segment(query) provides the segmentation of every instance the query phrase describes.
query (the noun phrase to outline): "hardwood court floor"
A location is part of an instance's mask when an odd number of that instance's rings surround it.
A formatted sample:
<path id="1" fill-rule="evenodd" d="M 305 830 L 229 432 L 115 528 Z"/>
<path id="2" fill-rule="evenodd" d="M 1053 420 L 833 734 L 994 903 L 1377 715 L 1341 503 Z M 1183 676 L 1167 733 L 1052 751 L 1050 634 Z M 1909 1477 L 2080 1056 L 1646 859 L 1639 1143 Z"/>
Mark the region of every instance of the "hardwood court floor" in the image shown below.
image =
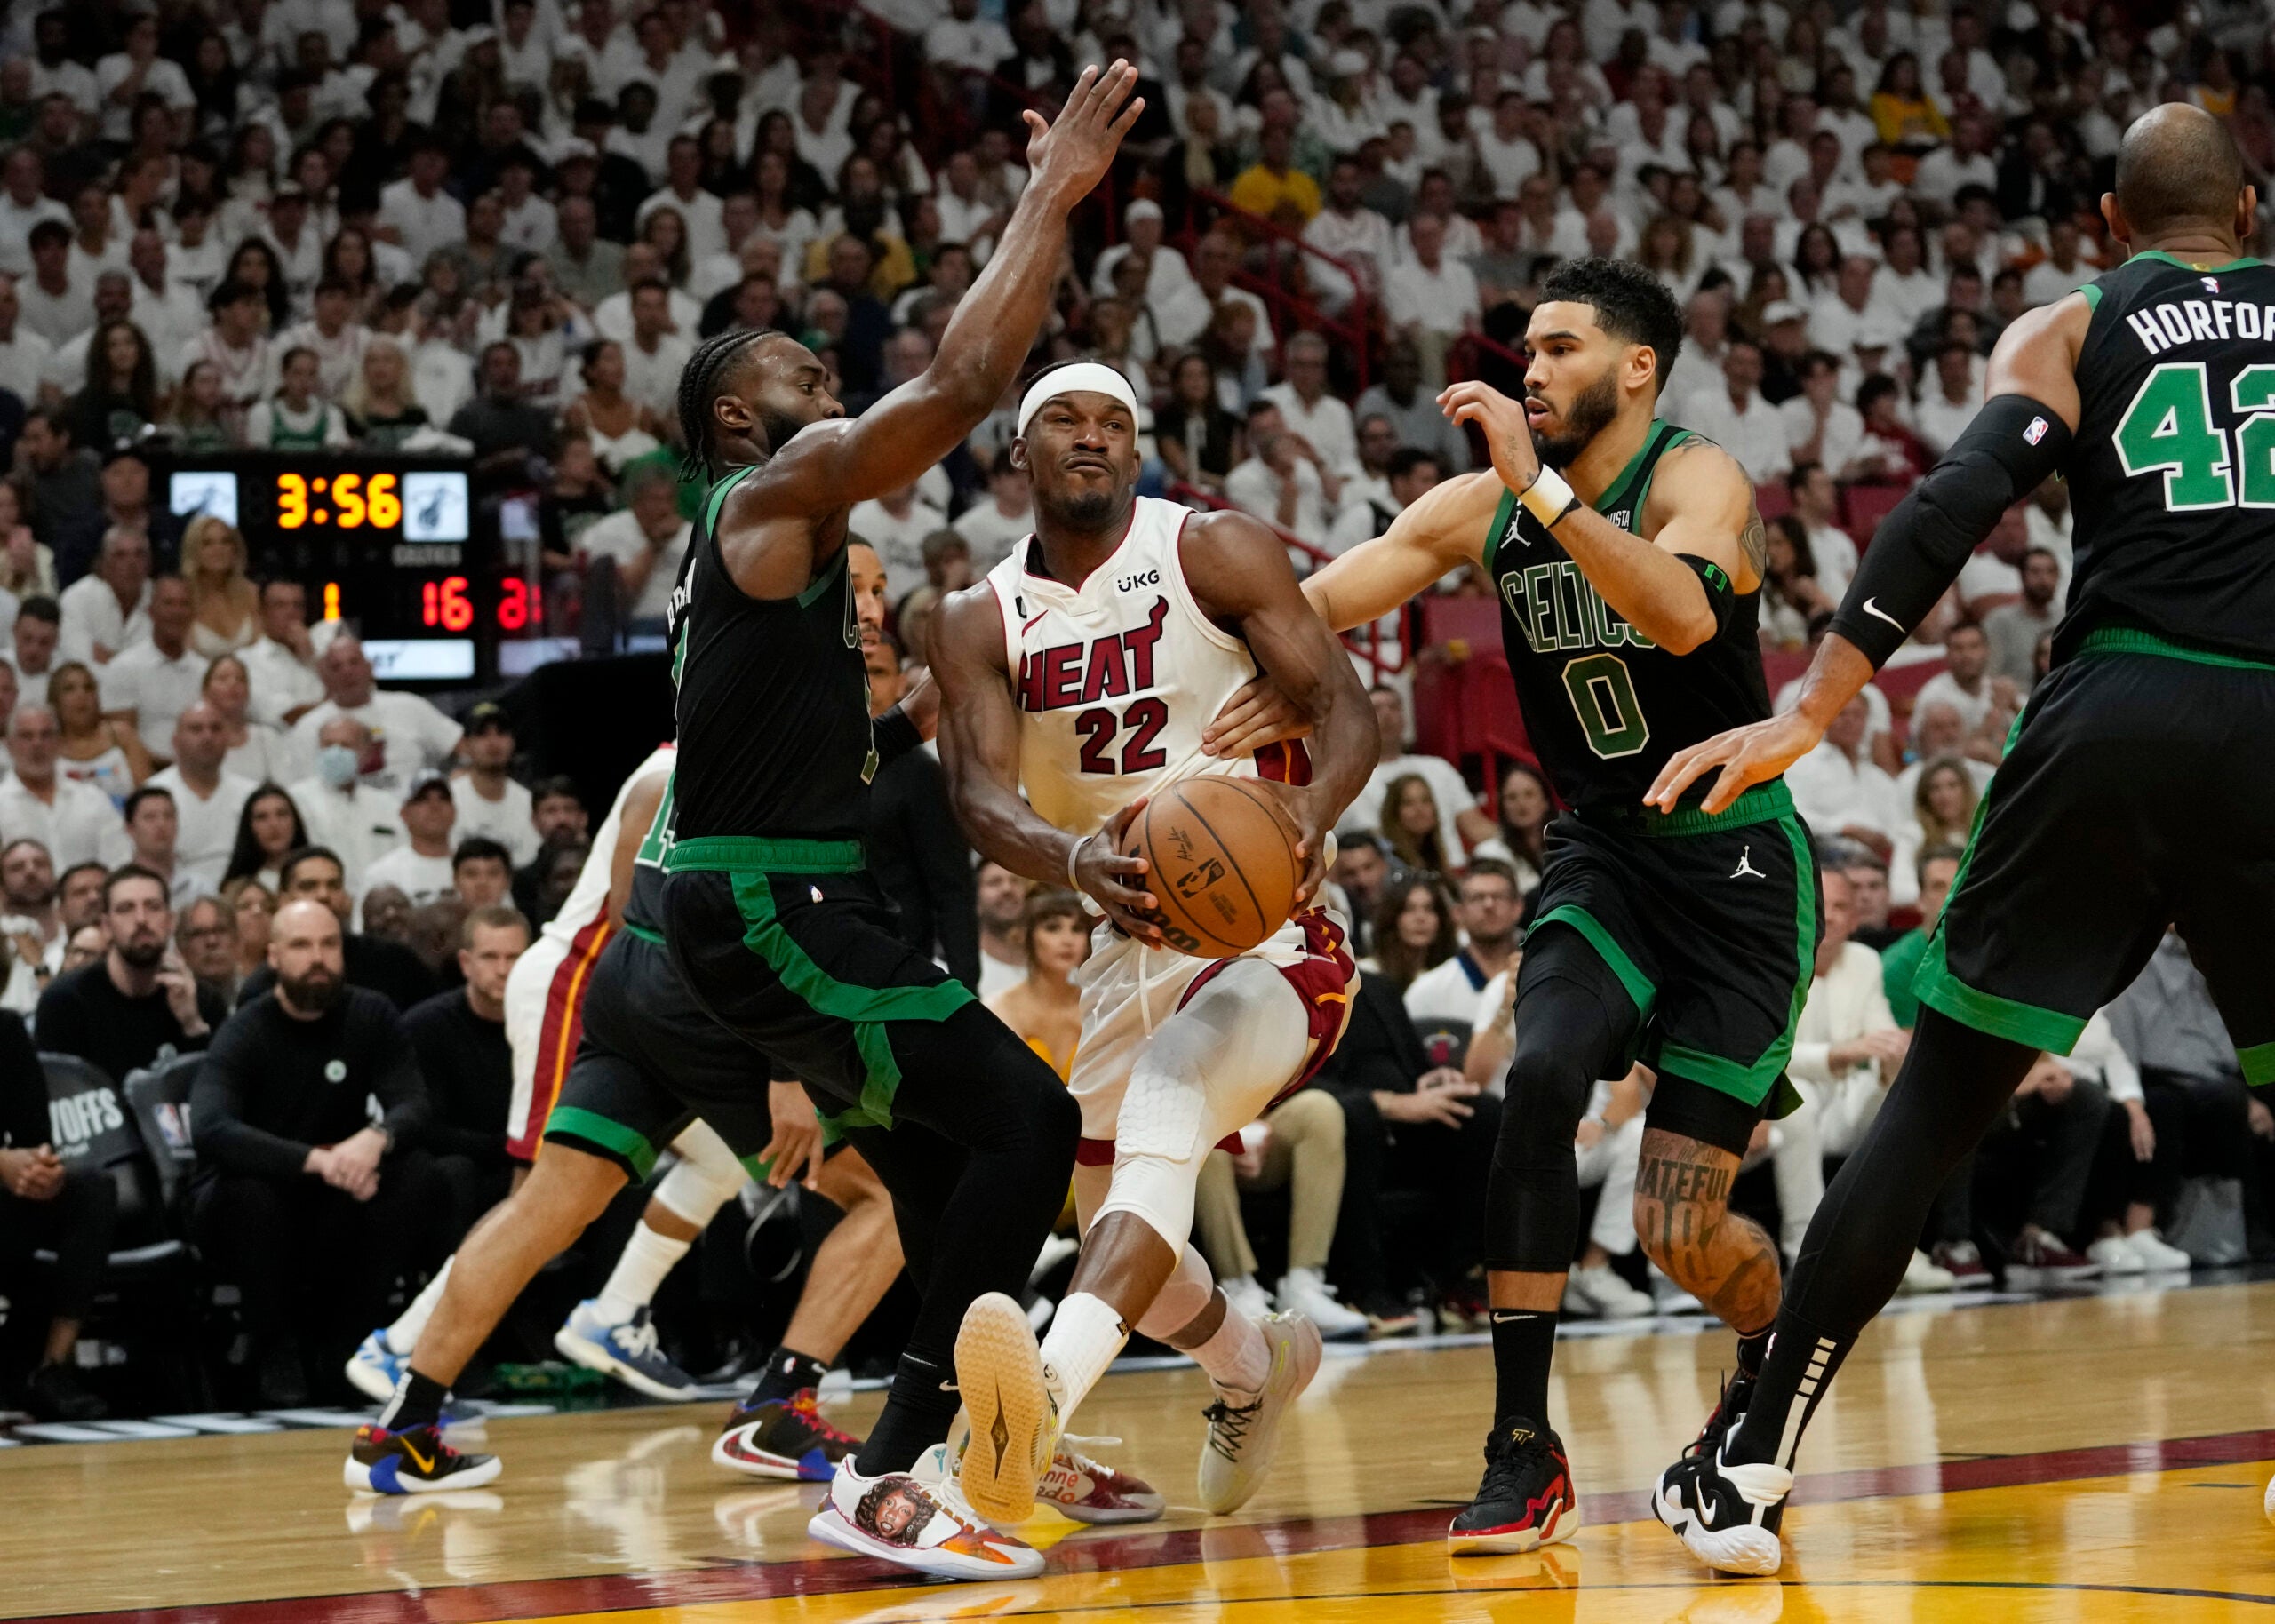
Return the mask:
<path id="1" fill-rule="evenodd" d="M 1106 1624 L 1222 1619 L 1242 1624 L 1462 1620 L 1526 1623 L 2028 1620 L 2275 1620 L 2275 1534 L 2261 1516 L 2261 1493 L 2275 1458 L 2275 1283 L 2110 1295 L 1890 1317 L 1862 1344 L 1809 1436 L 1783 1581 L 1711 1581 L 1648 1516 L 1642 1489 L 1697 1428 L 1728 1351 L 1728 1334 L 1607 1336 L 1562 1343 L 1554 1412 L 1574 1458 L 1587 1524 L 1576 1543 L 1538 1556 L 1449 1562 L 1441 1545 L 1447 1509 L 1474 1487 L 1490 1357 L 1476 1346 L 1331 1359 L 1290 1427 L 1272 1480 L 1240 1517 L 1209 1522 L 1186 1509 L 1133 1532 L 1029 1526 L 1054 1547 L 1047 1575 L 1023 1586 L 932 1587 L 804 1540 L 818 1487 L 761 1485 L 714 1469 L 706 1454 L 720 1411 L 642 1408 L 490 1423 L 508 1470 L 491 1489 L 421 1501 L 352 1497 L 339 1485 L 344 1433 L 315 1431 L 0 1452 L 0 1617 L 107 1614 L 158 1624 L 467 1624 L 568 1617 L 627 1624 L 823 1624 L 938 1618 L 1059 1619 Z M 1112 1376 L 1077 1420 L 1128 1442 L 1106 1453 L 1189 1506 L 1204 1385 L 1195 1371 Z M 858 1426 L 877 1402 L 866 1395 L 840 1417 Z"/>

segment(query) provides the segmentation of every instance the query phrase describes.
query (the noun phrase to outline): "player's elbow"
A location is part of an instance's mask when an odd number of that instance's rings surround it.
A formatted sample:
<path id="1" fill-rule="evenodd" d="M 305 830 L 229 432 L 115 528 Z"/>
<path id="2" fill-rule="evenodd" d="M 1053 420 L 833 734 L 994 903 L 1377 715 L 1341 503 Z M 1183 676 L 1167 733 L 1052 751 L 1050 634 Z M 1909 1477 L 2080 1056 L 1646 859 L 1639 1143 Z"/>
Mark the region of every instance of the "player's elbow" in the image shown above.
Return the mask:
<path id="1" fill-rule="evenodd" d="M 1702 607 L 1694 611 L 1679 611 L 1669 616 L 1664 627 L 1650 628 L 1648 633 L 1658 646 L 1677 656 L 1690 654 L 1712 640 L 1716 631 L 1715 619 L 1711 610 Z"/>

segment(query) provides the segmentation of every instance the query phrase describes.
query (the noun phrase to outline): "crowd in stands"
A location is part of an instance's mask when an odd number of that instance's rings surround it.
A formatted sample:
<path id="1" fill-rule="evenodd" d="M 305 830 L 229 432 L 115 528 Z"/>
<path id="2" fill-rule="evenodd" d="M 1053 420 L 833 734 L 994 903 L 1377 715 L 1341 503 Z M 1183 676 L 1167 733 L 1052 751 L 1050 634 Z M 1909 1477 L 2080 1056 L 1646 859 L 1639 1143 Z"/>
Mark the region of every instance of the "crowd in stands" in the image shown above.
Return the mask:
<path id="1" fill-rule="evenodd" d="M 0 19 L 0 1262 L 42 1246 L 51 1302 L 6 1333 L 36 1408 L 86 1413 L 73 1357 L 116 1215 L 105 1185 L 59 1160 L 32 1049 L 78 1055 L 111 1080 L 201 1049 L 189 1222 L 208 1265 L 231 1275 L 267 1393 L 329 1380 L 320 1349 L 438 1259 L 497 1188 L 499 967 L 559 904 L 585 856 L 588 812 L 567 781 L 526 782 L 507 714 L 379 688 L 360 641 L 218 520 L 173 515 L 152 475 L 172 451 L 367 450 L 463 455 L 487 487 L 536 493 L 546 569 L 564 584 L 605 579 L 632 625 L 661 616 L 702 492 L 678 474 L 675 384 L 694 343 L 728 327 L 781 327 L 814 347 L 855 412 L 923 370 L 1022 191 L 1020 111 L 1053 107 L 1083 63 L 1133 59 L 1148 106 L 1108 181 L 1081 211 L 1038 359 L 1090 354 L 1126 370 L 1144 403 L 1145 490 L 1250 511 L 1282 529 L 1303 566 L 1370 536 L 1473 455 L 1433 400 L 1449 376 L 1516 379 L 1524 324 L 1547 267 L 1588 252 L 1633 258 L 1662 277 L 1688 316 L 1660 411 L 1726 445 L 1754 478 L 1769 529 L 1764 650 L 1797 657 L 1819 635 L 1880 516 L 1968 420 L 1999 333 L 2115 262 L 2095 208 L 2128 119 L 2174 98 L 2227 117 L 2262 190 L 2275 170 L 2275 60 L 2263 7 L 2222 0 L 2157 15 L 2063 0 L 906 0 L 749 6 L 658 0 L 103 0 Z M 1343 1337 L 1475 1323 L 1480 1216 L 1525 915 L 1555 797 L 1523 760 L 1454 762 L 1416 750 L 1404 694 L 1380 689 L 1383 761 L 1345 821 L 1336 877 L 1369 969 L 1337 1062 L 1209 1166 L 1200 1239 L 1235 1291 L 1303 1307 Z M 2057 483 L 2014 512 L 1900 658 L 1934 669 L 1924 685 L 1875 685 L 1792 777 L 1822 848 L 1827 932 L 1792 1071 L 1802 1109 L 1761 1131 L 1747 1190 L 1791 1246 L 1901 1060 L 1920 948 L 2013 718 L 2042 671 L 2070 570 L 2070 515 Z M 2274 1121 L 2247 1095 L 2183 944 L 2172 940 L 2067 1061 L 2047 1060 L 1940 1205 L 1913 1285 L 2130 1272 L 2263 1246 Z M 1062 1071 L 1080 1032 L 1068 977 L 1087 946 L 1074 905 L 970 859 L 922 752 L 880 776 L 873 855 L 914 941 L 972 983 Z M 937 469 L 850 515 L 892 581 L 892 630 L 867 656 L 881 708 L 922 658 L 930 608 L 999 561 L 1031 525 L 1006 404 Z M 1597 1207 L 1576 1249 L 1572 1311 L 1619 1317 L 1691 1306 L 1642 1268 L 1625 1214 L 1648 1072 L 1602 1084 L 1574 1150 Z M 310 1294 L 282 1288 L 272 1239 L 282 1231 L 375 1260 Z M 279 1082 L 324 1075 L 321 1112 Z M 358 1075 L 325 1075 L 352 1025 Z"/>

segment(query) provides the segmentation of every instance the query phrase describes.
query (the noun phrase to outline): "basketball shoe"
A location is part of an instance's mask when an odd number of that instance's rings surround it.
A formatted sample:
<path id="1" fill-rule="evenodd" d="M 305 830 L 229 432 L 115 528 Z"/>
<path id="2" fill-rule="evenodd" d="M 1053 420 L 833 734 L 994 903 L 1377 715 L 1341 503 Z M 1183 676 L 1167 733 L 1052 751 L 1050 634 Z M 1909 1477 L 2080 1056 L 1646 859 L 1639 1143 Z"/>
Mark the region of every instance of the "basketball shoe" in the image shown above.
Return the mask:
<path id="1" fill-rule="evenodd" d="M 790 1481 L 829 1482 L 839 1462 L 857 1452 L 863 1441 L 834 1427 L 820 1415 L 814 1389 L 802 1389 L 789 1399 L 738 1404 L 711 1449 L 713 1463 L 752 1477 Z"/>
<path id="2" fill-rule="evenodd" d="M 1217 1388 L 1217 1400 L 1203 1412 L 1209 1427 L 1198 1469 L 1198 1493 L 1202 1509 L 1214 1515 L 1229 1515 L 1251 1498 L 1269 1465 L 1285 1414 L 1317 1373 L 1322 1355 L 1322 1340 L 1317 1326 L 1299 1314 L 1274 1313 L 1257 1322 L 1270 1350 L 1270 1363 L 1264 1388 L 1253 1395 Z"/>
<path id="3" fill-rule="evenodd" d="M 595 1300 L 581 1301 L 555 1335 L 555 1347 L 563 1357 L 577 1365 L 609 1375 L 645 1396 L 667 1402 L 685 1402 L 695 1397 L 693 1379 L 675 1365 L 663 1352 L 648 1306 L 641 1306 L 627 1323 L 611 1325 L 601 1317 Z"/>
<path id="4" fill-rule="evenodd" d="M 1580 1523 L 1577 1496 L 1561 1441 L 1553 1431 L 1521 1419 L 1495 1429 L 1485 1444 L 1486 1468 L 1475 1497 L 1449 1524 L 1448 1545 L 1450 1555 L 1521 1554 L 1574 1538 Z"/>
<path id="5" fill-rule="evenodd" d="M 1017 1526 L 1033 1514 L 1037 1485 L 1049 1469 L 1057 1452 L 1059 1431 L 1057 1401 L 1046 1382 L 1040 1349 L 1026 1312 L 1010 1296 L 991 1292 L 973 1300 L 961 1325 L 955 1349 L 956 1381 L 970 1421 L 970 1445 L 954 1462 L 961 1493 L 985 1520 L 998 1526 Z"/>
<path id="6" fill-rule="evenodd" d="M 343 1481 L 349 1489 L 383 1494 L 417 1494 L 475 1488 L 493 1481 L 502 1473 L 502 1461 L 494 1455 L 461 1453 L 443 1442 L 439 1427 L 427 1426 L 391 1432 L 369 1423 L 359 1429 L 343 1469 Z"/>
<path id="7" fill-rule="evenodd" d="M 1043 1556 L 1016 1536 L 991 1528 L 958 1492 L 942 1445 L 926 1450 L 910 1472 L 863 1477 L 850 1454 L 838 1461 L 826 1501 L 807 1526 L 810 1537 L 858 1554 L 871 1556 L 928 1577 L 954 1580 L 1013 1580 L 1032 1578 L 1042 1572 Z"/>
<path id="8" fill-rule="evenodd" d="M 390 1399 L 407 1364 L 408 1355 L 395 1352 L 387 1340 L 387 1329 L 381 1328 L 368 1334 L 344 1367 L 346 1377 L 362 1394 L 383 1405 Z"/>
<path id="9" fill-rule="evenodd" d="M 1166 1498 L 1144 1481 L 1100 1463 L 1078 1451 L 1075 1445 L 1108 1446 L 1121 1443 L 1118 1437 L 1082 1437 L 1062 1434 L 1050 1465 L 1036 1485 L 1035 1499 L 1071 1520 L 1091 1524 L 1134 1524 L 1159 1519 L 1166 1509 Z M 952 1480 L 959 1480 L 973 1435 L 968 1413 L 959 1411 L 943 1450 Z"/>
<path id="10" fill-rule="evenodd" d="M 1655 1516 L 1680 1538 L 1687 1549 L 1717 1572 L 1755 1576 L 1775 1575 L 1783 1563 L 1779 1532 L 1784 1504 L 1794 1481 L 1792 1472 L 1770 1463 L 1730 1464 L 1721 1460 L 1723 1443 L 1710 1444 L 1704 1437 L 1663 1473 L 1651 1501 Z"/>

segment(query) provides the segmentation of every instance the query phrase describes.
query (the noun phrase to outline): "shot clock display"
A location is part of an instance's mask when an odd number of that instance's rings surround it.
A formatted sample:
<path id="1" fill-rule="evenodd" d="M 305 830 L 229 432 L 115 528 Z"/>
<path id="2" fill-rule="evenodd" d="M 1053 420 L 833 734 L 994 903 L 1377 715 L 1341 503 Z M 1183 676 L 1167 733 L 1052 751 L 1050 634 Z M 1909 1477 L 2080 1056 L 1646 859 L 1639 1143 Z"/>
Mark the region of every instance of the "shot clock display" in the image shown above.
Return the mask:
<path id="1" fill-rule="evenodd" d="M 499 641 L 541 631 L 542 605 L 536 583 L 506 561 L 495 519 L 476 511 L 467 462 L 458 459 L 247 453 L 177 461 L 157 471 L 172 512 L 184 519 L 212 513 L 244 536 L 251 574 L 258 577 L 289 577 L 304 583 L 313 614 L 355 625 L 383 679 L 399 682 L 466 682 L 497 674 Z"/>

